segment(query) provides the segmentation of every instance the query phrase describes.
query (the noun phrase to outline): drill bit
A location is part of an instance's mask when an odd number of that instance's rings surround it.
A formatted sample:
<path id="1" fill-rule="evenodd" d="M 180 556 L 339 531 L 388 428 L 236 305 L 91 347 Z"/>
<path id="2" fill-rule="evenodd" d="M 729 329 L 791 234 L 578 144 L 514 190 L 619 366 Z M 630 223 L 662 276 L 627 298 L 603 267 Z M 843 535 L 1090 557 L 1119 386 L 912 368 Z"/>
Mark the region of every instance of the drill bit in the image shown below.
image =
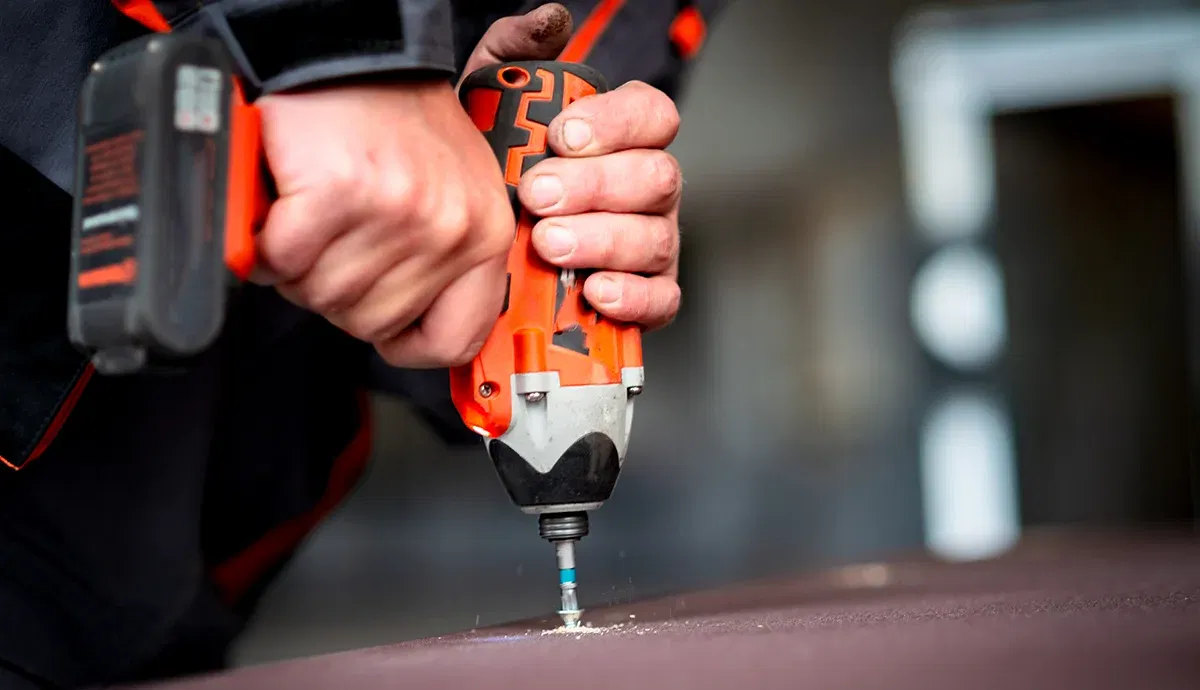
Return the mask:
<path id="1" fill-rule="evenodd" d="M 566 628 L 573 628 L 578 627 L 582 611 L 579 607 L 576 592 L 574 552 L 575 540 L 564 540 L 555 542 L 559 573 L 561 600 L 561 607 L 558 612 Z"/>

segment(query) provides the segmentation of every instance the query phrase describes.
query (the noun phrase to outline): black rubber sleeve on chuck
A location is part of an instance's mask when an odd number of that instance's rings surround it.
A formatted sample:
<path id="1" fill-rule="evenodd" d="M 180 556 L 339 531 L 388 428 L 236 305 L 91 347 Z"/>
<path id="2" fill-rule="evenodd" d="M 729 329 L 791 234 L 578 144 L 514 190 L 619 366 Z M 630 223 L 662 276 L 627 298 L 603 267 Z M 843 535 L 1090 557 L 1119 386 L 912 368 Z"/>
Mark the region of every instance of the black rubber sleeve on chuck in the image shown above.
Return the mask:
<path id="1" fill-rule="evenodd" d="M 593 432 L 581 437 L 566 450 L 547 473 L 538 472 L 516 451 L 499 439 L 488 444 L 488 451 L 502 483 L 514 502 L 521 507 L 532 507 L 605 502 L 611 496 L 620 472 L 620 457 L 615 443 L 605 433 Z"/>

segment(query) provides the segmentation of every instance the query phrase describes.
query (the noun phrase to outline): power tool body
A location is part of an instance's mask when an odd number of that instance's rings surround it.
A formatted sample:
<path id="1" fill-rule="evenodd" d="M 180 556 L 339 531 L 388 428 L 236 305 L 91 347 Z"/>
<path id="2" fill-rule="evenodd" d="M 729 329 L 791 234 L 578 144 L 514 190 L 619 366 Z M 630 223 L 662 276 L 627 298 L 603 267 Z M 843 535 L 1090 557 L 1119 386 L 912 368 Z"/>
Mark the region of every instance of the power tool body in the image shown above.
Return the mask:
<path id="1" fill-rule="evenodd" d="M 644 379 L 640 328 L 607 320 L 590 307 L 581 291 L 587 273 L 553 266 L 536 254 L 530 238 L 537 219 L 522 208 L 517 199 L 517 186 L 524 172 L 553 153 L 547 145 L 548 124 L 573 101 L 608 90 L 601 74 L 584 65 L 556 62 L 514 62 L 481 69 L 464 79 L 459 97 L 500 161 L 518 223 L 508 261 L 508 291 L 499 321 L 472 364 L 451 371 L 451 391 L 457 408 L 465 423 L 482 435 L 499 476 L 513 501 L 525 512 L 539 515 L 540 534 L 557 545 L 563 603 L 560 613 L 569 627 L 579 622 L 574 599 L 574 543 L 588 533 L 588 511 L 599 508 L 611 495 L 625 456 L 635 398 L 642 390 Z"/>

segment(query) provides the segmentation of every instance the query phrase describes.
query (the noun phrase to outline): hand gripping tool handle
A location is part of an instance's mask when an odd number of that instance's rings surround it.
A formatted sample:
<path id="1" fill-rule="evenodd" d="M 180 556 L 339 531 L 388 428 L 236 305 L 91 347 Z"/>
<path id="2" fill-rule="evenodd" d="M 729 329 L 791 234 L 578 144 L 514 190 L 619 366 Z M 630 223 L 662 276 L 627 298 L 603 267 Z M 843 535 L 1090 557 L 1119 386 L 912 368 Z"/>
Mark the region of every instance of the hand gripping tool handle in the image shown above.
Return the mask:
<path id="1" fill-rule="evenodd" d="M 588 272 L 558 268 L 540 258 L 531 243 L 531 232 L 538 219 L 520 207 L 516 191 L 522 175 L 552 154 L 547 142 L 548 127 L 554 117 L 574 101 L 609 90 L 602 74 L 583 64 L 549 61 L 522 61 L 488 66 L 468 75 L 460 89 L 460 100 L 494 151 L 502 170 L 517 222 L 514 241 L 508 257 L 507 290 L 499 319 L 478 356 L 470 364 L 451 370 L 452 399 L 465 423 L 485 438 L 488 452 L 508 493 L 517 505 L 528 513 L 569 512 L 598 508 L 611 494 L 625 454 L 634 401 L 643 384 L 641 333 L 638 326 L 612 322 L 593 310 L 581 293 Z"/>

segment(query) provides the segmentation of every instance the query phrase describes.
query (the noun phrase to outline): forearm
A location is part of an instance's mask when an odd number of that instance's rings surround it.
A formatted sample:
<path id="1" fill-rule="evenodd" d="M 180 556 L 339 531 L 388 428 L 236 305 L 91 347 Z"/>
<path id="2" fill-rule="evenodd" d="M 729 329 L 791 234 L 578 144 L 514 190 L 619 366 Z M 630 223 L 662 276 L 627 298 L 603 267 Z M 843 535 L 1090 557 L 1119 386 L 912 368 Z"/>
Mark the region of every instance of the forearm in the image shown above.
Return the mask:
<path id="1" fill-rule="evenodd" d="M 370 76 L 451 78 L 454 73 L 453 17 L 447 0 L 208 0 L 197 6 L 196 0 L 160 0 L 155 4 L 175 30 L 202 28 L 219 34 L 233 50 L 235 58 L 253 90 L 267 93 L 283 91 L 334 80 Z"/>

